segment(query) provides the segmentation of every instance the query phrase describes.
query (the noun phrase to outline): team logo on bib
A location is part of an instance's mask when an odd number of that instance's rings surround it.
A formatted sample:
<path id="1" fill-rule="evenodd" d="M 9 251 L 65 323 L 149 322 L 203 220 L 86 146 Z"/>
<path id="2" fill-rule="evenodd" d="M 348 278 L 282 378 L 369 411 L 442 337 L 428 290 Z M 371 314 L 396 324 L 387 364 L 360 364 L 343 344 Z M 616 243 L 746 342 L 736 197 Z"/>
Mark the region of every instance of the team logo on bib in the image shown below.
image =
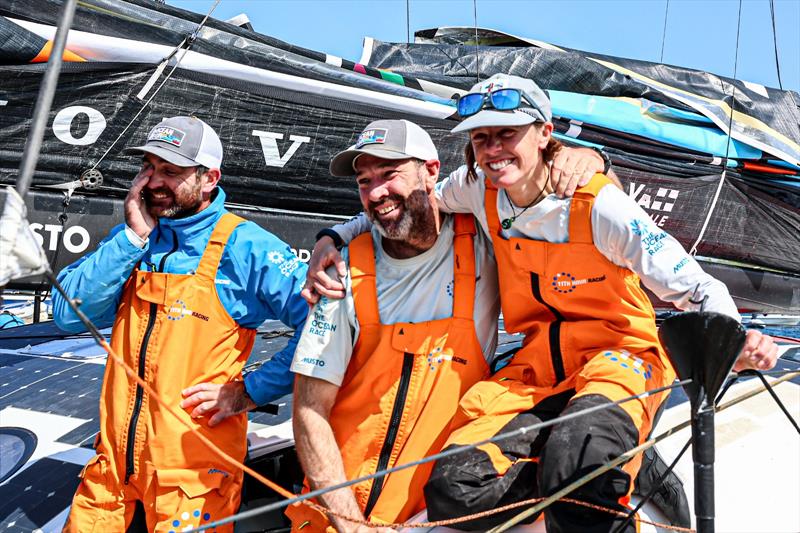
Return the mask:
<path id="1" fill-rule="evenodd" d="M 590 278 L 578 279 L 570 273 L 562 272 L 554 276 L 552 280 L 551 285 L 556 292 L 567 294 L 573 292 L 576 287 L 590 283 L 596 283 L 604 281 L 607 277 L 604 275 Z"/>

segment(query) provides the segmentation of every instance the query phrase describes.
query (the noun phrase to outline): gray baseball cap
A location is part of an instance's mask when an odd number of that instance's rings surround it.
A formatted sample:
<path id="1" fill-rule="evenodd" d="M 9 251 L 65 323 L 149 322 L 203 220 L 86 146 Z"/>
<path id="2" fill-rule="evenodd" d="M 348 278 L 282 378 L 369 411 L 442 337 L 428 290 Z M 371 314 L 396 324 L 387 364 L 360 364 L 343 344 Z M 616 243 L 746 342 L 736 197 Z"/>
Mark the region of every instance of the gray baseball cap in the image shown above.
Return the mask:
<path id="1" fill-rule="evenodd" d="M 552 122 L 552 116 L 551 103 L 546 93 L 532 80 L 516 76 L 504 74 L 496 74 L 485 80 L 474 85 L 468 93 L 486 93 L 503 88 L 510 88 L 519 89 L 532 101 L 534 106 L 523 97 L 520 108 L 512 110 L 501 111 L 489 108 L 483 109 L 476 114 L 465 119 L 450 131 L 454 133 L 462 132 L 481 127 L 514 126 L 520 126 L 538 122 Z"/>
<path id="2" fill-rule="evenodd" d="M 414 158 L 425 161 L 433 159 L 438 160 L 438 152 L 429 135 L 419 126 L 407 120 L 378 120 L 371 123 L 362 131 L 354 145 L 334 156 L 330 164 L 330 172 L 333 176 L 340 177 L 352 176 L 356 174 L 354 164 L 357 157 L 363 154 L 368 154 L 383 159 L 396 160 Z"/>
<path id="3" fill-rule="evenodd" d="M 215 131 L 206 123 L 196 117 L 179 116 L 166 119 L 151 129 L 144 145 L 127 148 L 126 153 L 151 153 L 175 165 L 182 167 L 204 166 L 208 168 L 220 168 L 223 154 L 222 144 Z"/>

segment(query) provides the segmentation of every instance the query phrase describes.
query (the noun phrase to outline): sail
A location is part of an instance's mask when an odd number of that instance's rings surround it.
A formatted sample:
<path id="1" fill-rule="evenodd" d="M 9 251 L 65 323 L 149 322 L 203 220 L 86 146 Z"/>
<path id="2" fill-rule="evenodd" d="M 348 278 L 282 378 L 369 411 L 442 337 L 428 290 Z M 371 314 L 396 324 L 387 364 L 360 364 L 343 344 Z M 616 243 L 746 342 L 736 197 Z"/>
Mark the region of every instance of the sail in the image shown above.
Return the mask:
<path id="1" fill-rule="evenodd" d="M 793 91 L 783 91 L 740 80 L 735 80 L 706 72 L 669 65 L 596 54 L 517 37 L 493 30 L 479 28 L 477 44 L 475 28 L 454 27 L 422 30 L 415 33 L 416 44 L 384 43 L 370 38 L 364 50 L 361 61 L 372 67 L 388 69 L 400 74 L 467 89 L 477 77 L 486 78 L 500 71 L 537 80 L 544 89 L 576 92 L 601 96 L 641 98 L 668 106 L 697 112 L 707 117 L 727 133 L 728 125 L 732 123 L 732 137 L 771 154 L 796 166 L 800 164 L 800 95 Z"/>
<path id="2" fill-rule="evenodd" d="M 327 163 L 336 152 L 351 144 L 364 125 L 378 118 L 408 118 L 428 130 L 438 146 L 445 174 L 460 166 L 466 135 L 449 133 L 456 122 L 453 96 L 472 84 L 477 64 L 483 77 L 491 74 L 492 53 L 500 68 L 514 57 L 512 73 L 531 75 L 551 91 L 557 136 L 568 144 L 602 146 L 610 156 L 628 194 L 652 216 L 658 226 L 676 236 L 714 274 L 738 284 L 732 290 L 742 308 L 800 310 L 800 195 L 798 169 L 791 147 L 798 139 L 796 93 L 765 89 L 775 107 L 763 110 L 740 82 L 720 79 L 723 88 L 737 83 L 736 113 L 750 112 L 748 121 L 735 115 L 732 141 L 714 113 L 675 98 L 663 86 L 640 83 L 597 61 L 614 64 L 709 101 L 727 102 L 724 90 L 711 91 L 713 74 L 598 56 L 515 39 L 510 46 L 483 46 L 474 61 L 475 46 L 460 40 L 397 45 L 367 39 L 361 64 L 298 47 L 212 18 L 198 31 L 203 16 L 148 1 L 88 0 L 78 6 L 27 207 L 34 233 L 41 238 L 55 271 L 94 247 L 110 226 L 123 220 L 121 203 L 139 163 L 121 150 L 143 142 L 150 126 L 168 115 L 199 115 L 219 133 L 225 150 L 222 184 L 231 201 L 306 256 L 318 228 L 358 212 L 361 206 L 352 180 L 330 177 Z M 0 34 L 7 37 L 0 49 L 0 73 L 4 80 L 0 103 L 0 184 L 14 183 L 45 65 L 37 60 L 53 38 L 60 3 L 46 0 L 9 0 L 0 4 Z M 99 188 L 88 190 L 75 181 L 90 168 L 104 176 Z M 768 125 L 758 141 L 735 124 L 753 125 L 755 120 Z M 560 61 L 568 55 L 580 68 L 565 69 Z M 705 76 L 707 86 L 692 90 L 694 78 Z M 545 68 L 554 68 L 549 77 L 538 77 Z M 434 39 L 423 31 L 417 41 Z"/>

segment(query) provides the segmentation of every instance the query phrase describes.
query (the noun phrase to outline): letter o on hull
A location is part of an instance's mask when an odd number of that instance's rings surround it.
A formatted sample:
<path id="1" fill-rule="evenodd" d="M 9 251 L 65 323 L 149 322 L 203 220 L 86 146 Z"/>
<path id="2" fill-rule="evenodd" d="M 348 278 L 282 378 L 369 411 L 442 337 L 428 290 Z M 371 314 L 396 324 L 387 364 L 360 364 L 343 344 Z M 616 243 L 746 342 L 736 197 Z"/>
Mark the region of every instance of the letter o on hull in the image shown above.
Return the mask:
<path id="1" fill-rule="evenodd" d="M 106 121 L 104 117 L 100 112 L 93 108 L 85 106 L 71 106 L 63 109 L 58 112 L 54 119 L 52 127 L 54 133 L 57 138 L 63 142 L 71 145 L 82 146 L 93 144 L 99 137 L 106 127 Z M 79 138 L 73 136 L 71 130 L 71 126 L 76 117 L 81 114 L 88 115 L 89 121 L 89 127 L 85 134 Z"/>

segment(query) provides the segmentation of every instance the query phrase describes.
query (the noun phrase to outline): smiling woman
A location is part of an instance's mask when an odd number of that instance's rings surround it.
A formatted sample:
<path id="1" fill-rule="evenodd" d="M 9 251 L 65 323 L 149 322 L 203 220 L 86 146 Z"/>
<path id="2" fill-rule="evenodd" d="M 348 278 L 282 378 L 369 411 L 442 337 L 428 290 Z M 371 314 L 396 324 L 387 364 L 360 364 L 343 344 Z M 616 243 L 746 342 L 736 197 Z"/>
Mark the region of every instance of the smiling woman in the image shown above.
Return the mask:
<path id="1" fill-rule="evenodd" d="M 443 182 L 440 193 L 448 210 L 473 212 L 492 241 L 499 273 L 501 304 L 507 332 L 525 334 L 525 341 L 510 363 L 487 380 L 477 383 L 463 396 L 446 449 L 489 439 L 502 433 L 669 385 L 676 375 L 658 339 L 654 310 L 639 281 L 683 310 L 694 310 L 696 301 L 708 299 L 705 308 L 740 318 L 725 286 L 704 273 L 677 241 L 656 227 L 643 210 L 600 172 L 570 198 L 543 195 L 550 182 L 548 153 L 558 147 L 552 143 L 552 115 L 549 98 L 532 80 L 499 74 L 477 85 L 465 97 L 480 103 L 480 109 L 459 105 L 467 116 L 453 131 L 468 131 L 467 164 Z M 548 495 L 647 439 L 665 396 L 663 392 L 638 401 L 611 406 L 590 420 L 586 417 L 561 422 L 548 433 L 532 431 L 499 443 L 499 458 L 478 450 L 468 459 L 452 456 L 436 462 L 425 492 L 429 519 L 444 520 L 488 510 L 503 504 Z M 560 502 L 544 510 L 547 531 L 636 531 L 636 525 L 612 514 Z M 574 493 L 573 497 L 598 506 L 626 511 L 641 461 L 641 455 L 618 470 L 609 471 Z M 777 351 L 770 338 L 751 330 L 748 346 L 740 356 L 738 367 L 772 368 Z M 467 522 L 466 527 L 485 530 L 508 518 L 502 514 Z M 490 96 L 497 91 L 515 91 L 530 96 L 503 103 L 500 110 Z"/>

